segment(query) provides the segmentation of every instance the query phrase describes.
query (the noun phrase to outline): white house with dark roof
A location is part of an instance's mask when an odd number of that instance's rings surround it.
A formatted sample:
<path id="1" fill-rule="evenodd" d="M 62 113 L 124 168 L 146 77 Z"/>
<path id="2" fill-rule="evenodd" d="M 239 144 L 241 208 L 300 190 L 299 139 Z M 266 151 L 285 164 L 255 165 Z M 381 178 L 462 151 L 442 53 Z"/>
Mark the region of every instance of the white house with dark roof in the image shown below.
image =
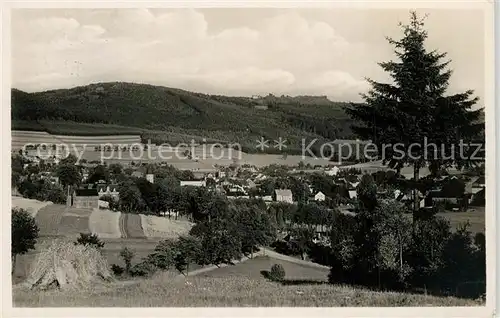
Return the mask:
<path id="1" fill-rule="evenodd" d="M 325 201 L 326 197 L 324 193 L 320 191 L 319 192 L 315 194 L 314 199 L 314 200 L 319 202 L 324 201 Z"/>
<path id="2" fill-rule="evenodd" d="M 104 196 L 110 196 L 114 198 L 115 200 L 119 200 L 119 196 L 118 185 L 115 184 L 105 185 L 98 184 L 96 187 L 98 191 L 98 197 L 100 198 Z"/>
<path id="3" fill-rule="evenodd" d="M 275 191 L 276 201 L 278 202 L 282 202 L 293 203 L 293 196 L 291 190 L 287 189 L 276 189 Z"/>

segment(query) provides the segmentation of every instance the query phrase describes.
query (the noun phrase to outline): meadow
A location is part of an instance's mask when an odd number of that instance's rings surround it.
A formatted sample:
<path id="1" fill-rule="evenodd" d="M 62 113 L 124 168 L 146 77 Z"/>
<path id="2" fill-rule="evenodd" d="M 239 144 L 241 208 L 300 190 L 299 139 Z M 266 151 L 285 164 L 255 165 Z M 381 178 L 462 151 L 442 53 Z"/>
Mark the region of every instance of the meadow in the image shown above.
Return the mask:
<path id="1" fill-rule="evenodd" d="M 21 198 L 12 197 L 12 206 L 25 208 L 29 205 L 37 207 L 35 215 L 35 220 L 40 229 L 38 241 L 35 250 L 31 250 L 26 254 L 18 256 L 14 278 L 15 283 L 26 278 L 34 259 L 38 253 L 49 245 L 54 238 L 63 237 L 73 241 L 82 233 L 96 233 L 105 243 L 103 253 L 109 264 L 118 264 L 123 265 L 119 253 L 122 248 L 127 247 L 137 254 L 134 259 L 138 261 L 152 252 L 161 239 L 177 237 L 182 234 L 187 234 L 193 224 L 184 220 L 172 220 L 165 218 L 159 223 L 155 216 L 120 213 L 104 210 L 97 210 L 69 208 L 64 205 L 54 204 Z"/>
<path id="2" fill-rule="evenodd" d="M 351 286 L 331 285 L 326 283 L 327 270 L 321 271 L 292 263 L 273 259 L 268 257 L 257 257 L 238 264 L 212 270 L 198 275 L 185 277 L 174 272 L 161 272 L 148 279 L 114 283 L 107 286 L 93 286 L 90 290 L 33 292 L 14 287 L 13 293 L 13 304 L 17 307 L 183 307 L 200 307 L 205 306 L 216 307 L 239 306 L 243 307 L 272 306 L 291 306 L 302 307 L 317 306 L 334 307 L 357 306 L 476 306 L 481 304 L 475 301 L 449 297 L 442 297 L 392 292 L 378 292 Z M 273 263 L 282 263 L 287 273 L 284 283 L 270 282 L 259 273 L 268 270 Z"/>
<path id="3" fill-rule="evenodd" d="M 468 221 L 470 224 L 469 230 L 473 233 L 485 233 L 485 207 L 471 207 L 468 211 L 462 212 L 448 212 L 438 213 L 438 215 L 448 220 L 452 228 L 455 229 L 460 225 Z"/>

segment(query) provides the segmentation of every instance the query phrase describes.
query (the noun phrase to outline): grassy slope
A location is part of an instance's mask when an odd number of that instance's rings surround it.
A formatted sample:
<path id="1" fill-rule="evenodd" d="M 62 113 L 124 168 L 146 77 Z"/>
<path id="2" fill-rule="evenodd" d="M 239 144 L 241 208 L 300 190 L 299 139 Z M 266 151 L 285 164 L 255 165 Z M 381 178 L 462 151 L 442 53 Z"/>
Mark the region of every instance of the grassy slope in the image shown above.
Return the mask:
<path id="1" fill-rule="evenodd" d="M 459 225 L 469 221 L 470 225 L 471 225 L 469 229 L 472 233 L 485 233 L 485 207 L 470 207 L 472 208 L 465 212 L 449 212 L 439 213 L 438 215 L 450 221 L 451 226 L 454 230 Z M 474 211 L 470 210 L 474 208 Z"/>
<path id="2" fill-rule="evenodd" d="M 101 133 L 126 133 L 139 130 L 149 138 L 171 143 L 172 134 L 181 135 L 192 135 L 213 140 L 254 144 L 256 137 L 275 138 L 280 136 L 288 139 L 291 145 L 299 146 L 302 138 L 337 137 L 347 137 L 350 133 L 349 127 L 350 122 L 342 109 L 343 103 L 335 103 L 327 100 L 320 102 L 300 100 L 300 105 L 284 98 L 287 104 L 275 104 L 268 110 L 255 110 L 253 104 L 257 103 L 247 98 L 204 95 L 170 88 L 148 85 L 125 83 L 101 83 L 76 88 L 35 93 L 30 94 L 17 90 L 12 90 L 12 109 L 13 129 L 22 129 L 33 130 L 41 128 L 52 133 L 96 134 Z M 105 125 L 85 125 L 81 123 L 100 123 Z M 60 125 L 61 120 L 67 122 Z"/>
<path id="3" fill-rule="evenodd" d="M 68 292 L 55 291 L 45 292 L 24 291 L 19 289 L 13 289 L 13 301 L 15 306 L 31 307 L 50 306 L 56 307 L 67 306 L 89 306 L 106 307 L 110 306 L 125 307 L 178 307 L 211 306 L 325 306 L 330 307 L 353 306 L 468 306 L 480 305 L 474 301 L 451 298 L 388 292 L 376 292 L 364 289 L 350 287 L 316 283 L 283 285 L 265 280 L 262 276 L 256 277 L 247 274 L 249 270 L 254 272 L 267 269 L 269 261 L 256 259 L 230 267 L 232 274 L 216 272 L 224 269 L 217 269 L 213 271 L 214 275 L 209 274 L 184 278 L 168 272 L 161 273 L 150 279 L 140 280 L 135 284 L 124 284 L 119 282 L 106 288 L 97 288 L 93 286 L 91 290 Z M 289 272 L 296 265 L 289 263 L 286 268 Z"/>

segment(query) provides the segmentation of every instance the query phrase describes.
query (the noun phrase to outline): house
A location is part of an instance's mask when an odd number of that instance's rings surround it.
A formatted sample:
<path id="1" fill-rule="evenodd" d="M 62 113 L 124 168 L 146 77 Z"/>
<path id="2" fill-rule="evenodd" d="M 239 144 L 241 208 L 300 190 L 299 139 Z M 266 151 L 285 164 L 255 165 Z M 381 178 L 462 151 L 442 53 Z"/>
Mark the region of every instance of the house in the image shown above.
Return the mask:
<path id="1" fill-rule="evenodd" d="M 357 198 L 357 191 L 354 189 L 350 190 L 348 190 L 349 197 L 350 199 L 354 199 Z"/>
<path id="2" fill-rule="evenodd" d="M 336 166 L 334 166 L 334 167 L 330 169 L 325 171 L 325 175 L 326 174 L 330 176 L 334 176 L 337 175 L 337 174 L 339 170 L 340 169 Z"/>
<path id="3" fill-rule="evenodd" d="M 268 196 L 262 196 L 261 199 L 266 202 L 269 202 L 273 200 L 271 195 L 266 195 Z"/>
<path id="4" fill-rule="evenodd" d="M 426 198 L 425 196 L 424 206 L 427 207 L 431 207 L 435 205 L 435 204 L 439 202 L 452 204 L 456 205 L 460 203 L 461 199 L 459 197 L 455 196 L 445 195 L 447 194 L 443 193 L 441 188 L 437 188 L 439 189 L 435 189 L 428 191 Z"/>
<path id="5" fill-rule="evenodd" d="M 325 201 L 326 197 L 325 194 L 320 191 L 314 196 L 314 200 L 317 201 L 322 202 L 320 201 Z"/>
<path id="6" fill-rule="evenodd" d="M 255 188 L 257 185 L 253 180 L 249 179 L 247 181 L 247 186 L 250 188 Z"/>
<path id="7" fill-rule="evenodd" d="M 278 202 L 282 202 L 293 203 L 293 198 L 291 190 L 287 189 L 279 189 L 275 190 L 276 201 Z"/>
<path id="8" fill-rule="evenodd" d="M 414 204 L 414 195 L 412 191 L 407 192 L 407 193 L 403 192 L 400 190 L 395 190 L 394 193 L 395 199 L 408 205 L 413 206 Z M 419 202 L 419 206 L 420 208 L 424 208 L 426 206 L 425 201 L 426 203 L 426 197 L 419 191 L 417 191 L 418 198 Z"/>
<path id="9" fill-rule="evenodd" d="M 180 181 L 180 186 L 188 186 L 201 187 L 205 187 L 206 185 L 206 181 L 204 180 L 197 180 L 195 181 Z"/>
<path id="10" fill-rule="evenodd" d="M 226 191 L 229 195 L 229 193 L 241 195 L 245 195 L 246 197 L 247 193 L 246 191 L 242 186 L 238 185 L 232 185 L 228 186 Z"/>
<path id="11" fill-rule="evenodd" d="M 211 173 L 213 176 L 216 172 L 217 174 L 217 169 L 213 168 L 199 168 L 195 170 L 191 170 L 191 171 L 193 175 L 196 179 L 202 179 L 206 177 L 207 175 Z"/>
<path id="12" fill-rule="evenodd" d="M 226 176 L 226 172 L 221 170 L 219 170 L 216 174 L 218 178 L 224 178 Z"/>
<path id="13" fill-rule="evenodd" d="M 261 173 L 259 173 L 255 178 L 256 181 L 262 181 L 268 178 L 267 176 Z"/>
<path id="14" fill-rule="evenodd" d="M 100 198 L 104 196 L 110 196 L 114 198 L 115 200 L 119 200 L 119 196 L 118 185 L 114 184 L 110 185 L 100 184 L 98 184 L 96 188 L 97 188 L 98 192 L 98 197 Z"/>
<path id="15" fill-rule="evenodd" d="M 89 209 L 98 208 L 99 204 L 99 199 L 98 192 L 96 188 L 88 188 L 84 189 L 75 189 L 71 198 L 71 202 L 70 203 L 72 207 L 79 208 L 87 208 Z"/>
<path id="16" fill-rule="evenodd" d="M 133 171 L 131 176 L 137 178 L 142 178 L 144 177 L 144 173 L 140 171 Z"/>

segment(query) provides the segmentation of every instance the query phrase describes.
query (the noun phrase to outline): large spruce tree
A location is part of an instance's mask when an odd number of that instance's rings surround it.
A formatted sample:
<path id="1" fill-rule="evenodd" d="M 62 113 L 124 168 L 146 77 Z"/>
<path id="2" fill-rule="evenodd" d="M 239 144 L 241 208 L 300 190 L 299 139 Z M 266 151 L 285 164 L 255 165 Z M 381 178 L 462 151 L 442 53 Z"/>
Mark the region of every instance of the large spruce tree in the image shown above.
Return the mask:
<path id="1" fill-rule="evenodd" d="M 435 50 L 428 51 L 425 46 L 427 32 L 423 29 L 424 23 L 415 12 L 411 12 L 409 25 L 400 24 L 404 35 L 400 40 L 388 39 L 389 43 L 395 47 L 395 53 L 399 61 L 378 63 L 392 78 L 392 83 L 383 83 L 368 79 L 372 87 L 368 93 L 363 95 L 365 103 L 353 104 L 345 110 L 357 123 L 353 128 L 354 132 L 362 138 L 371 140 L 378 146 L 379 156 L 383 155 L 383 163 L 394 169 L 398 170 L 405 165 L 411 165 L 414 169 L 414 181 L 418 182 L 420 169 L 428 164 L 433 171 L 454 165 L 459 168 L 472 163 L 470 156 L 474 150 L 470 147 L 464 150 L 465 156 L 460 156 L 459 142 L 468 143 L 475 140 L 484 128 L 483 123 L 479 122 L 481 110 L 471 110 L 478 100 L 471 91 L 452 95 L 445 95 L 452 72 L 448 67 L 450 61 L 443 61 L 446 55 Z M 436 143 L 438 152 L 434 153 L 433 148 L 429 146 L 426 158 L 424 154 L 424 136 L 429 144 Z M 387 146 L 382 154 L 383 145 L 400 145 L 396 148 Z M 418 210 L 418 201 L 416 195 L 414 209 Z M 410 146 L 415 143 L 422 146 Z M 440 147 L 446 150 L 443 154 Z"/>

